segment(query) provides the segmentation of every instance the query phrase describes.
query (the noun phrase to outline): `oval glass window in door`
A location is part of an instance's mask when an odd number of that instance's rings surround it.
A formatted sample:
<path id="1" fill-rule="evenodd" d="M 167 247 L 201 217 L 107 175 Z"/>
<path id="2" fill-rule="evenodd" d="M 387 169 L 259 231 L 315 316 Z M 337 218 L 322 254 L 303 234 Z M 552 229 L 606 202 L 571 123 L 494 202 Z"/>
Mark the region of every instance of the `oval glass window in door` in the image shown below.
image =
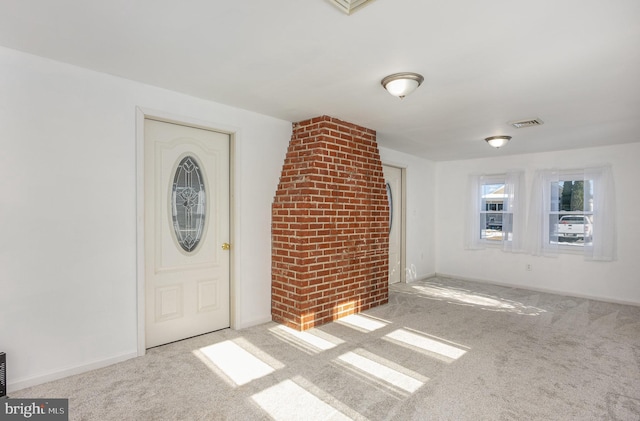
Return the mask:
<path id="1" fill-rule="evenodd" d="M 176 168 L 172 186 L 171 203 L 173 225 L 177 241 L 184 251 L 193 252 L 203 236 L 206 213 L 206 196 L 204 178 L 197 160 L 192 156 L 185 156 L 178 164 Z"/>
<path id="2" fill-rule="evenodd" d="M 389 233 L 391 232 L 393 221 L 393 199 L 391 187 L 390 183 L 386 183 L 386 187 L 388 199 L 389 211 Z"/>

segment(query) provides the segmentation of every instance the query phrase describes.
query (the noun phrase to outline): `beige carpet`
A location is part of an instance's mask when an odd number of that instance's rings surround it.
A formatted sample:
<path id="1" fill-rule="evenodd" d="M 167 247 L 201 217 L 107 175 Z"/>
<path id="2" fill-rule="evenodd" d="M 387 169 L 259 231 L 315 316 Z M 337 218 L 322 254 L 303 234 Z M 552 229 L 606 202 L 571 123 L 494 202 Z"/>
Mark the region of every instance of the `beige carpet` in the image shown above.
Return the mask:
<path id="1" fill-rule="evenodd" d="M 240 331 L 224 330 L 149 350 L 146 356 L 102 369 L 12 393 L 11 397 L 70 398 L 70 420 L 328 420 L 351 419 L 388 420 L 640 420 L 640 308 L 449 279 L 434 278 L 427 281 L 392 286 L 389 304 L 300 334 L 271 323 Z"/>

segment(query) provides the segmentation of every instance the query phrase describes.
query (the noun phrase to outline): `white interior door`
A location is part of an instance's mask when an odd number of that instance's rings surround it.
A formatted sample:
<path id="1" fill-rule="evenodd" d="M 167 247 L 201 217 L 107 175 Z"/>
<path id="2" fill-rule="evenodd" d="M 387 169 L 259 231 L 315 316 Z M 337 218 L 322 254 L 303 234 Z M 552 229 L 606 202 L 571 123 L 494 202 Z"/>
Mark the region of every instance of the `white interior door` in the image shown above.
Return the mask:
<path id="1" fill-rule="evenodd" d="M 229 235 L 229 157 L 230 138 L 228 134 L 169 123 L 145 119 L 144 149 L 145 241 L 145 344 L 148 348 L 224 328 L 229 327 L 229 278 L 230 257 L 228 249 Z"/>
<path id="2" fill-rule="evenodd" d="M 402 279 L 402 246 L 403 228 L 402 217 L 403 213 L 402 206 L 403 201 L 402 194 L 402 169 L 395 167 L 385 165 L 383 168 L 390 208 L 389 258 L 389 284 L 400 282 Z"/>

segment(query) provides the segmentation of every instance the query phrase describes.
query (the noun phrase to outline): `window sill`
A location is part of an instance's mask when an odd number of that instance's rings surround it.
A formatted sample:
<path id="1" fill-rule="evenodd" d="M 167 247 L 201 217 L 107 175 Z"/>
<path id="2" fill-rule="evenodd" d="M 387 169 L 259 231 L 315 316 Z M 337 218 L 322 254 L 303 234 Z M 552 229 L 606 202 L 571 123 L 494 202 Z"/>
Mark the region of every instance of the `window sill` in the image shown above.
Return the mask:
<path id="1" fill-rule="evenodd" d="M 551 242 L 553 246 L 557 245 L 557 251 L 558 253 L 578 255 L 582 255 L 584 252 L 584 245 L 585 244 L 581 243 Z M 589 244 L 591 243 L 586 243 Z"/>

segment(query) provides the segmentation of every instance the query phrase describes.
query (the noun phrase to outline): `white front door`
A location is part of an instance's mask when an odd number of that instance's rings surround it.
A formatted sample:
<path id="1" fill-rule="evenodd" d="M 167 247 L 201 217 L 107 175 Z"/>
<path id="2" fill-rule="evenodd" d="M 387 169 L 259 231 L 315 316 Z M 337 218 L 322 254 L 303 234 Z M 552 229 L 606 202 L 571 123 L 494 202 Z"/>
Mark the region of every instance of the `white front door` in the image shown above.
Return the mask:
<path id="1" fill-rule="evenodd" d="M 403 234 L 402 223 L 402 205 L 403 201 L 402 194 L 402 169 L 395 167 L 385 165 L 383 168 L 390 208 L 389 256 L 389 284 L 400 282 L 402 279 L 402 238 Z"/>
<path id="2" fill-rule="evenodd" d="M 229 305 L 230 257 L 228 249 L 229 235 L 229 156 L 230 138 L 228 134 L 170 123 L 145 119 L 144 146 L 144 180 L 145 306 L 145 347 L 148 348 L 224 328 L 229 327 Z"/>

